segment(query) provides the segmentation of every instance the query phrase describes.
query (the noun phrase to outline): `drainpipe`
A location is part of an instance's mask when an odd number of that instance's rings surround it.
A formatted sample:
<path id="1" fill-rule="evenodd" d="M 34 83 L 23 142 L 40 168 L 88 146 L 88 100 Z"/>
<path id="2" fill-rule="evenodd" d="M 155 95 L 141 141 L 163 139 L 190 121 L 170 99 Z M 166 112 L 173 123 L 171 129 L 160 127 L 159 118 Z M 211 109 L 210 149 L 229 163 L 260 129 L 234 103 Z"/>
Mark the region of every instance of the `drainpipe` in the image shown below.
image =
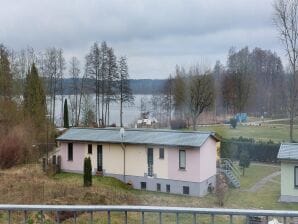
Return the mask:
<path id="1" fill-rule="evenodd" d="M 121 146 L 124 154 L 123 169 L 123 180 L 126 184 L 126 175 L 125 168 L 126 170 L 125 161 L 125 155 L 126 157 L 125 152 L 125 147 L 123 143 L 124 138 L 125 134 L 125 131 L 123 127 L 121 127 L 120 130 Z"/>
<path id="2" fill-rule="evenodd" d="M 124 159 L 123 163 L 124 161 L 123 166 L 123 180 L 126 184 L 126 171 L 125 173 L 126 167 L 125 163 L 126 159 L 125 147 L 123 143 L 123 142 L 121 142 L 121 146 L 124 154 Z"/>

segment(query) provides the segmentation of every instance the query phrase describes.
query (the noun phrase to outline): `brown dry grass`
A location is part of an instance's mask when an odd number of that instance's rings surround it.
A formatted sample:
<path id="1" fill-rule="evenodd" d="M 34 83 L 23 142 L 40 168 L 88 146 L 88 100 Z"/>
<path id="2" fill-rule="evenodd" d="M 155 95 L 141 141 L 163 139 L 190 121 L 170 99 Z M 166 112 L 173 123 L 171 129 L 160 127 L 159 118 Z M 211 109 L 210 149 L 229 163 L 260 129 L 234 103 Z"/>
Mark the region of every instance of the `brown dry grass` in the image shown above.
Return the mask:
<path id="1" fill-rule="evenodd" d="M 95 183 L 92 187 L 84 187 L 80 180 L 81 178 L 71 176 L 63 175 L 58 178 L 53 177 L 49 177 L 43 173 L 40 166 L 32 164 L 34 165 L 26 165 L 3 171 L 0 171 L 0 202 L 19 204 L 125 204 L 137 204 L 138 202 L 137 198 L 131 192 L 115 188 L 112 188 L 106 184 L 102 184 L 95 178 L 93 178 Z"/>

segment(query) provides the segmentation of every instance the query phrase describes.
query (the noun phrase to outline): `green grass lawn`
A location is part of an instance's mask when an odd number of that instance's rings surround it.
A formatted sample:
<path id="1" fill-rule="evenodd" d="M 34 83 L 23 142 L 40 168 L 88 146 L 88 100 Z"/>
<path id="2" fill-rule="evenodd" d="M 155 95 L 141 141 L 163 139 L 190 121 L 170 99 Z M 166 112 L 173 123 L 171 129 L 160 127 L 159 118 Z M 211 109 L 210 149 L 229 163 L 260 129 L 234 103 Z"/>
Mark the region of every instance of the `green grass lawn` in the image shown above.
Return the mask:
<path id="1" fill-rule="evenodd" d="M 256 164 L 252 163 L 249 168 L 246 168 L 245 170 L 245 174 L 246 175 L 242 176 L 242 169 L 239 168 L 239 169 L 241 173 L 240 179 L 241 185 L 241 189 L 248 189 L 252 187 L 256 182 L 260 180 L 264 177 L 269 175 L 277 171 L 280 171 L 280 166 L 269 166 L 261 164 Z"/>
<path id="2" fill-rule="evenodd" d="M 268 165 L 264 164 L 252 163 L 249 168 L 246 168 L 245 172 L 245 176 L 241 176 L 241 187 L 238 189 L 231 188 L 229 191 L 227 200 L 225 206 L 227 208 L 251 208 L 274 209 L 298 209 L 298 203 L 279 203 L 278 200 L 280 192 L 280 177 L 275 177 L 273 181 L 268 182 L 265 186 L 254 193 L 245 191 L 250 188 L 257 182 L 263 178 L 275 172 L 281 170 L 279 166 Z M 113 178 L 107 177 L 93 177 L 93 186 L 100 187 L 103 189 L 109 188 L 115 192 L 132 195 L 138 204 L 147 205 L 171 206 L 202 207 L 217 207 L 215 196 L 211 194 L 201 198 L 170 194 L 136 190 L 128 187 L 121 182 Z M 57 175 L 53 178 L 57 181 L 67 183 L 69 182 L 82 184 L 82 176 L 78 174 L 69 174 L 63 173 Z"/>
<path id="3" fill-rule="evenodd" d="M 200 131 L 214 131 L 221 136 L 228 139 L 235 138 L 243 137 L 248 138 L 253 138 L 258 141 L 267 141 L 271 140 L 278 143 L 279 142 L 285 142 L 289 141 L 289 127 L 286 125 L 279 125 L 269 124 L 271 125 L 257 126 L 246 126 L 238 125 L 236 129 L 231 129 L 229 126 L 225 125 L 216 125 L 205 127 L 198 127 L 199 132 Z M 298 140 L 298 128 L 296 125 L 294 128 L 294 139 Z"/>

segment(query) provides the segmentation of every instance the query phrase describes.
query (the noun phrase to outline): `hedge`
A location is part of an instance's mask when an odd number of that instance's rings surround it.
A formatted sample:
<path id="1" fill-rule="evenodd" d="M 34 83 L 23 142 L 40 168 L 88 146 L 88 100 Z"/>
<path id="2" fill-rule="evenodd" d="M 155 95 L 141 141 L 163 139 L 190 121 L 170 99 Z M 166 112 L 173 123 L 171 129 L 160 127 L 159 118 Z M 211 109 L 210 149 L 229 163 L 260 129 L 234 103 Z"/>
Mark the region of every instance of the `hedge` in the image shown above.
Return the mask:
<path id="1" fill-rule="evenodd" d="M 239 160 L 242 151 L 246 151 L 249 155 L 249 157 L 251 161 L 265 162 L 272 162 L 276 163 L 277 161 L 277 156 L 280 145 L 280 144 L 273 143 L 272 141 L 266 142 L 257 142 L 256 143 L 254 139 L 249 139 L 241 137 L 237 139 L 223 140 L 221 143 L 221 147 L 220 154 L 221 158 L 229 158 L 233 160 Z"/>

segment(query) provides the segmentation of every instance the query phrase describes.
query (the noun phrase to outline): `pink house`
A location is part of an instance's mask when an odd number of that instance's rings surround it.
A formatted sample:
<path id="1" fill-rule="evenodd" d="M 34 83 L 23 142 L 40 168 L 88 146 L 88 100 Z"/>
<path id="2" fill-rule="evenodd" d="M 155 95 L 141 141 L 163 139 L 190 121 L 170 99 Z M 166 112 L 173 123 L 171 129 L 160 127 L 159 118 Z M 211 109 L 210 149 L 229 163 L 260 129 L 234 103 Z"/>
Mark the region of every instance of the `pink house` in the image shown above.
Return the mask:
<path id="1" fill-rule="evenodd" d="M 131 184 L 134 188 L 139 189 L 197 196 L 204 196 L 208 191 L 208 186 L 214 186 L 216 173 L 216 144 L 218 140 L 213 133 L 207 132 L 180 131 L 149 129 L 126 129 L 122 138 L 118 128 L 71 128 L 56 139 L 59 146 L 56 154 L 61 156 L 61 171 L 83 173 L 83 162 L 85 157 L 91 157 L 93 173 L 101 174 L 107 176 L 111 176 L 123 181 Z"/>

